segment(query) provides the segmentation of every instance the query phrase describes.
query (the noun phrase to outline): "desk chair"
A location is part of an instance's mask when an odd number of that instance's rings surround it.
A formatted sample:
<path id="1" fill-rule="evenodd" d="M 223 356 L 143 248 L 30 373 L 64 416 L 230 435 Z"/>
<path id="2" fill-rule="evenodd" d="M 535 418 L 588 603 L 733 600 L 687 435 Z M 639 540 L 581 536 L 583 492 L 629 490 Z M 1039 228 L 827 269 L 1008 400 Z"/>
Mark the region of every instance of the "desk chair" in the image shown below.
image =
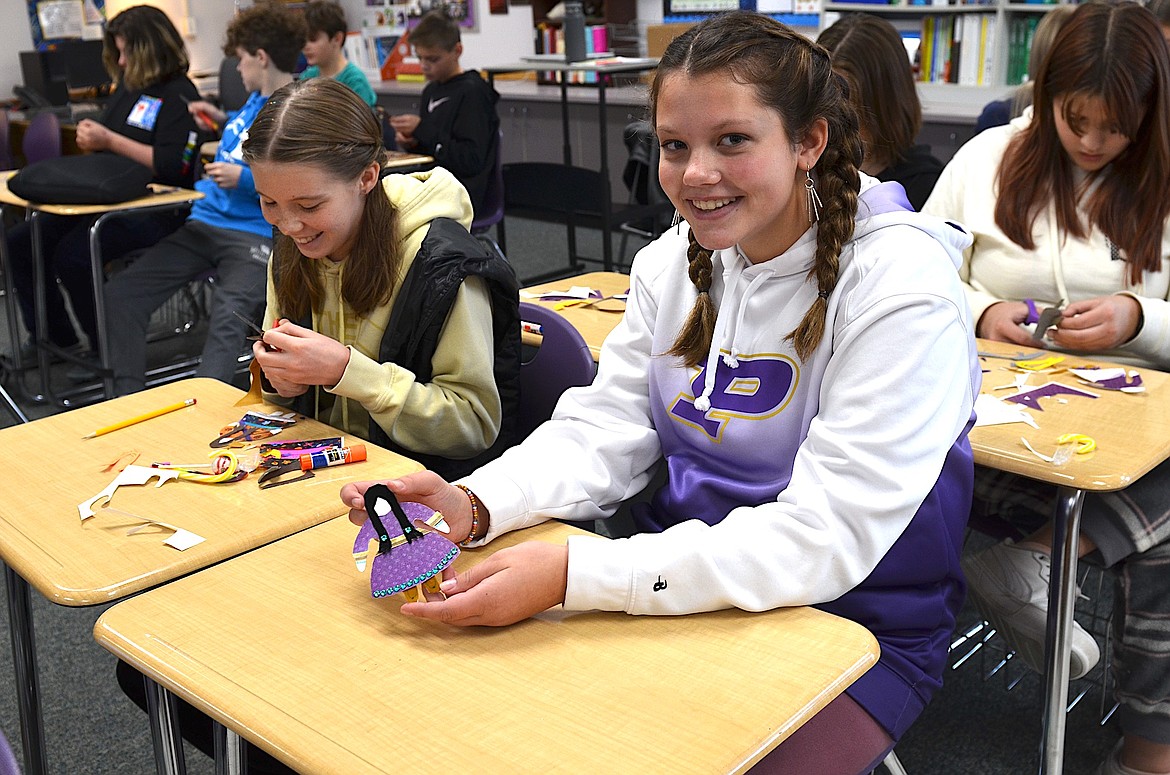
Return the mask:
<path id="1" fill-rule="evenodd" d="M 562 393 L 568 388 L 591 384 L 596 370 L 592 355 L 581 334 L 562 316 L 546 307 L 526 302 L 520 302 L 520 319 L 541 326 L 542 343 L 534 356 L 520 366 L 519 439 L 524 438 L 550 417 Z"/>
<path id="2" fill-rule="evenodd" d="M 506 258 L 504 219 L 504 208 L 505 202 L 502 157 L 503 129 L 498 131 L 494 162 L 481 211 L 477 213 L 470 229 L 471 234 L 489 248 Z M 491 239 L 487 232 L 494 225 L 496 226 L 498 242 Z"/>
<path id="3" fill-rule="evenodd" d="M 618 261 L 625 260 L 628 239 L 631 234 L 652 240 L 663 232 L 662 225 L 673 210 L 673 206 L 666 196 L 658 179 L 659 148 L 652 126 L 649 121 L 639 120 L 627 124 L 623 132 L 623 139 L 629 153 L 622 177 L 630 192 L 628 204 L 650 206 L 649 212 L 641 212 L 636 218 L 622 222 L 617 226 L 622 233 Z"/>
<path id="4" fill-rule="evenodd" d="M 606 199 L 604 182 L 597 171 L 580 167 L 544 162 L 517 162 L 503 165 L 502 173 L 506 212 L 524 217 L 563 222 L 567 224 L 569 263 L 567 267 L 534 277 L 524 278 L 522 284 L 528 285 L 581 273 L 584 269 L 583 258 L 577 251 L 576 226 L 599 224 L 606 216 L 603 205 Z"/>
<path id="5" fill-rule="evenodd" d="M 6 736 L 0 730 L 0 775 L 21 775 L 21 771 L 13 751 Z"/>
<path id="6" fill-rule="evenodd" d="M 31 119 L 22 141 L 22 152 L 25 158 L 25 164 L 31 164 L 44 160 L 61 156 L 62 152 L 60 122 L 57 116 L 51 112 L 41 111 Z"/>
<path id="7" fill-rule="evenodd" d="M 237 111 L 244 105 L 248 98 L 249 92 L 244 85 L 238 70 L 239 59 L 235 56 L 225 56 L 220 65 L 218 76 L 218 96 L 220 104 L 225 112 Z"/>

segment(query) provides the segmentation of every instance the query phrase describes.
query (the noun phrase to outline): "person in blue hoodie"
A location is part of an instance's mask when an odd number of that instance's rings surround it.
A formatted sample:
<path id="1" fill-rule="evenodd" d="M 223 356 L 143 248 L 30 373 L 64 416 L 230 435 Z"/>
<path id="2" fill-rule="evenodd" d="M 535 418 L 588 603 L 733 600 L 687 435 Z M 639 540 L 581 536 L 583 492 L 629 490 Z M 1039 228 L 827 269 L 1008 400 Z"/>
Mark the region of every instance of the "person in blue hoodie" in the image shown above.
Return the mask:
<path id="1" fill-rule="evenodd" d="M 913 211 L 900 184 L 879 181 L 860 171 L 863 147 L 857 115 L 825 49 L 765 15 L 735 11 L 700 23 L 672 41 L 661 59 L 650 94 L 663 188 L 684 221 L 639 252 L 633 263 L 626 313 L 604 345 L 593 385 L 566 391 L 549 421 L 516 446 L 453 485 L 426 471 L 386 483 L 400 500 L 422 502 L 446 515 L 451 540 L 477 545 L 547 519 L 589 520 L 608 517 L 664 469 L 668 480 L 648 501 L 631 507 L 638 532 L 626 538 L 570 537 L 566 545 L 522 542 L 458 574 L 446 570 L 439 597 L 401 606 L 401 614 L 457 625 L 507 625 L 559 604 L 568 610 L 622 611 L 634 615 L 675 615 L 732 608 L 757 611 L 811 605 L 866 626 L 882 647 L 879 662 L 756 766 L 759 773 L 867 773 L 883 759 L 941 685 L 952 628 L 965 591 L 959 562 L 975 472 L 968 437 L 981 378 L 971 320 L 957 268 L 972 237 L 959 227 Z M 354 521 L 364 521 L 364 483 L 350 483 L 341 492 Z"/>
<path id="2" fill-rule="evenodd" d="M 264 309 L 267 265 L 271 252 L 271 227 L 264 219 L 250 169 L 242 160 L 242 143 L 253 120 L 275 90 L 294 79 L 292 74 L 306 33 L 301 17 L 276 4 L 260 4 L 236 14 L 226 32 L 225 54 L 238 56 L 241 78 L 251 93 L 241 110 L 228 115 L 207 101 L 191 101 L 187 108 L 204 130 L 223 129 L 215 159 L 204 166 L 202 178 L 194 186 L 205 196 L 194 204 L 188 220 L 180 228 L 150 248 L 122 272 L 114 275 L 106 286 L 106 310 L 115 393 L 121 396 L 145 388 L 146 334 L 151 314 L 186 283 L 212 271 L 216 276 L 208 331 L 197 375 L 230 382 L 247 339 L 246 324 L 235 314 L 258 321 Z"/>

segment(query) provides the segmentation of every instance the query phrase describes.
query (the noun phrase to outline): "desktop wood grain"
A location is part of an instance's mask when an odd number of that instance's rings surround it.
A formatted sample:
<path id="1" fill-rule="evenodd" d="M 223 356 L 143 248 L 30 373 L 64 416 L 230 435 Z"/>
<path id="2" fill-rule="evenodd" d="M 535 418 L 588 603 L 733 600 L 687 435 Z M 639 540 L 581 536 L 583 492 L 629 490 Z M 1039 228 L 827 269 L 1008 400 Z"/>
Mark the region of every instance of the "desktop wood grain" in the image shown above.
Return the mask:
<path id="1" fill-rule="evenodd" d="M 554 772 L 742 773 L 877 661 L 877 641 L 860 625 L 811 609 L 787 609 L 761 613 L 729 611 L 678 617 L 640 617 L 600 612 L 530 620 L 510 627 L 460 629 L 400 616 L 401 599 L 372 599 L 367 574 L 356 573 L 350 553 L 357 529 L 343 517 L 112 607 L 97 622 L 94 636 L 105 647 L 298 770 L 305 773 Z M 575 529 L 551 523 L 502 537 L 484 549 L 464 551 L 455 566 L 460 570 L 523 538 L 562 542 Z"/>
<path id="2" fill-rule="evenodd" d="M 593 307 L 572 306 L 558 310 L 582 335 L 592 354 L 595 361 L 599 359 L 601 348 L 606 338 L 619 323 L 624 313 L 624 303 L 617 301 L 606 301 L 606 310 Z M 624 293 L 630 288 L 630 278 L 627 274 L 615 272 L 593 272 L 550 282 L 524 289 L 525 291 L 538 294 L 567 289 L 573 286 L 583 286 L 599 290 L 604 298 Z M 524 343 L 539 345 L 540 337 L 534 334 L 524 334 Z M 553 310 L 558 302 L 531 301 Z"/>
<path id="3" fill-rule="evenodd" d="M 1034 374 L 1027 384 L 1035 388 L 1052 381 L 1094 393 L 1098 398 L 1067 396 L 1040 399 L 1041 411 L 1030 411 L 1040 430 L 1018 423 L 973 428 L 970 437 L 976 463 L 1045 482 L 1091 491 L 1113 491 L 1123 489 L 1170 456 L 1170 375 L 1150 368 L 1125 366 L 1142 374 L 1144 393 L 1124 393 L 1090 387 L 1068 372 L 1066 368 L 1093 365 L 1105 367 L 1119 365 L 1062 353 L 1050 353 L 1063 357 L 1059 372 Z M 1038 459 L 1020 442 L 1021 436 L 1044 454 L 1052 454 L 1061 435 L 1070 433 L 1090 435 L 1097 443 L 1094 452 L 1075 456 L 1062 467 Z M 1009 370 L 1010 359 L 983 358 L 983 393 L 1002 398 L 1015 392 L 1011 389 L 995 390 L 997 386 L 1011 384 L 1018 372 Z M 1006 354 L 1029 353 L 1036 350 L 998 342 L 978 340 L 979 350 Z"/>
<path id="4" fill-rule="evenodd" d="M 209 462 L 210 442 L 248 410 L 275 411 L 271 406 L 236 407 L 243 391 L 213 379 L 191 379 L 1 430 L 0 443 L 8 453 L 0 479 L 0 557 L 42 594 L 60 605 L 79 606 L 103 603 L 140 591 L 335 517 L 346 510 L 337 495 L 344 481 L 391 477 L 421 468 L 418 464 L 367 442 L 367 462 L 317 470 L 311 480 L 260 491 L 255 474 L 232 484 L 204 484 L 181 480 L 118 488 L 108 505 L 115 509 L 168 522 L 204 537 L 206 541 L 183 552 L 162 544 L 171 532 L 148 528 L 131 537 L 125 534 L 137 522 L 122 515 L 101 512 L 82 522 L 76 506 L 110 485 L 119 469 L 103 470 L 122 456 L 138 454 L 136 465 L 164 462 L 191 464 Z M 90 440 L 81 437 L 98 428 L 194 396 L 198 404 Z M 310 439 L 341 435 L 337 430 L 306 417 L 272 440 Z"/>

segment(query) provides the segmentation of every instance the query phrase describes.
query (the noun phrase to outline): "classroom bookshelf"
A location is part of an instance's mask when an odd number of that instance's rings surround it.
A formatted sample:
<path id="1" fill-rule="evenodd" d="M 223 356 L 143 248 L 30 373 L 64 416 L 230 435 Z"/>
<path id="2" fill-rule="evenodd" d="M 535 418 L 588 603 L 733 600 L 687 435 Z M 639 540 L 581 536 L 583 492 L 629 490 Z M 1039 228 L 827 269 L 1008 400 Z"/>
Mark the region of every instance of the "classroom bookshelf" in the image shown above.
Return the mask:
<path id="1" fill-rule="evenodd" d="M 828 27 L 842 14 L 862 12 L 880 16 L 893 24 L 908 43 L 908 51 L 914 50 L 918 80 L 924 84 L 984 88 L 989 95 L 1020 84 L 1026 77 L 1028 57 L 1034 32 L 1041 17 L 1059 4 L 1054 2 L 1013 2 L 1009 0 L 985 0 L 981 2 L 951 2 L 919 3 L 902 0 L 898 2 L 823 2 L 820 28 Z"/>
<path id="2" fill-rule="evenodd" d="M 585 22 L 585 50 L 588 57 L 605 53 L 628 56 L 638 56 L 638 39 L 635 21 L 637 14 L 637 0 L 582 0 Z M 564 3 L 560 0 L 532 0 L 534 51 L 537 55 L 561 54 L 565 50 L 562 25 Z M 537 77 L 539 83 L 558 83 L 561 75 L 567 75 L 572 85 L 596 85 L 597 75 L 593 73 L 574 73 L 538 72 Z"/>

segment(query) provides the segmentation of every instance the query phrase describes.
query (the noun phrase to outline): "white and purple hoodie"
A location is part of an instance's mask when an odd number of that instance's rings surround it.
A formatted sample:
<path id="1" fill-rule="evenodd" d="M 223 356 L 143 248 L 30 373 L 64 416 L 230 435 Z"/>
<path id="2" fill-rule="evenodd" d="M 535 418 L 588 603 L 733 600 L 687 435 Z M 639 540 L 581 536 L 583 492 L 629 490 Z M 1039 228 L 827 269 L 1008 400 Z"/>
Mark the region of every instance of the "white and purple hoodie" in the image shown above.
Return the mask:
<path id="1" fill-rule="evenodd" d="M 940 686 L 947 645 L 965 591 L 958 562 L 971 500 L 973 463 L 967 436 L 981 379 L 970 316 L 956 268 L 971 237 L 957 226 L 912 211 L 900 186 L 864 176 L 855 233 L 841 253 L 838 283 L 829 297 L 824 339 L 808 359 L 801 362 L 786 339 L 818 295 L 810 275 L 817 231 L 813 227 L 782 255 L 753 266 L 735 248 L 714 252 L 712 297 L 719 311 L 710 356 L 697 369 L 666 355 L 697 297 L 687 273 L 687 235 L 673 229 L 640 252 L 634 261 L 627 312 L 603 348 L 596 381 L 564 394 L 551 420 L 520 445 L 464 480 L 491 512 L 491 529 L 486 539 L 551 518 L 582 520 L 605 517 L 644 487 L 664 459 L 669 480 L 634 516 L 643 533 L 627 539 L 570 538 L 566 608 L 669 615 L 733 608 L 756 611 L 810 604 L 870 628 L 882 647 L 880 661 L 847 691 L 897 740 Z"/>

